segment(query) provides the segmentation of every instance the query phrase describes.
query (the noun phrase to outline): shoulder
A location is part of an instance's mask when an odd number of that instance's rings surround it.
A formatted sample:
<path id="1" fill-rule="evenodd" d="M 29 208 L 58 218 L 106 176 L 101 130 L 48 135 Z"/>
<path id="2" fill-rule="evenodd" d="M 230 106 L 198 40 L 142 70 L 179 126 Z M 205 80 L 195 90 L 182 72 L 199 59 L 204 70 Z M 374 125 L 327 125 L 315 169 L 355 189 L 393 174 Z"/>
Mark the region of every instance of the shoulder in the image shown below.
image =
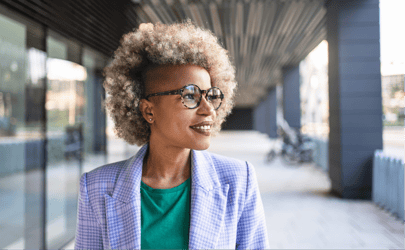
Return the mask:
<path id="1" fill-rule="evenodd" d="M 204 152 L 209 155 L 211 158 L 215 166 L 218 167 L 225 169 L 231 169 L 235 171 L 245 171 L 247 162 L 242 160 L 214 153 L 206 151 Z"/>
<path id="2" fill-rule="evenodd" d="M 87 189 L 89 193 L 96 191 L 98 193 L 106 193 L 111 192 L 114 188 L 116 182 L 120 174 L 124 169 L 125 164 L 129 159 L 121 161 L 107 164 L 106 164 L 96 168 L 82 175 L 86 175 L 86 181 Z"/>
<path id="3" fill-rule="evenodd" d="M 212 161 L 220 181 L 224 183 L 237 182 L 240 184 L 245 183 L 249 175 L 249 173 L 253 167 L 253 165 L 247 161 L 242 160 L 205 151 L 205 154 L 209 155 Z"/>

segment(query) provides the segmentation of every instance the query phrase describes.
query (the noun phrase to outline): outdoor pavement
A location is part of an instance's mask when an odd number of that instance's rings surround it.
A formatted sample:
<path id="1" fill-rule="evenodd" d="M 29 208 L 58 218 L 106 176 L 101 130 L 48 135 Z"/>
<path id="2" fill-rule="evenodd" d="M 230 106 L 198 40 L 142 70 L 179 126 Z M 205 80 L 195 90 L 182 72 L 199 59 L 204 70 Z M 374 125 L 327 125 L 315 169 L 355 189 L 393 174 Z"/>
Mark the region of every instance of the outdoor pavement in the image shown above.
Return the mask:
<path id="1" fill-rule="evenodd" d="M 256 131 L 238 132 L 229 132 L 225 131 L 213 139 L 208 151 L 248 161 L 254 165 L 256 172 L 266 216 L 266 221 L 271 249 L 404 249 L 404 222 L 379 207 L 371 201 L 357 200 L 346 200 L 329 195 L 331 184 L 327 173 L 313 164 L 304 164 L 300 166 L 292 166 L 286 165 L 277 157 L 270 165 L 264 162 L 265 155 L 271 146 L 271 142 L 267 136 Z M 130 148 L 126 147 L 128 157 L 136 150 L 137 146 L 131 146 Z M 75 243 L 72 242 L 63 249 L 73 249 Z"/>

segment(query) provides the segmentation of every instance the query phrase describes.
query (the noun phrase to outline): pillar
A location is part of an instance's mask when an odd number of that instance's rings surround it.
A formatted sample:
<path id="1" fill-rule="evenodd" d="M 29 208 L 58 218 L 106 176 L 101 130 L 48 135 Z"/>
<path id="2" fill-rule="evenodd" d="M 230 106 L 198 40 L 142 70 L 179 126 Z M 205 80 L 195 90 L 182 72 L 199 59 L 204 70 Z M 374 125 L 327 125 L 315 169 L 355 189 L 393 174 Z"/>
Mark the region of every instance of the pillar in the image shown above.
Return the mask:
<path id="1" fill-rule="evenodd" d="M 254 129 L 263 133 L 267 133 L 270 138 L 276 138 L 277 136 L 276 110 L 277 107 L 276 88 L 274 87 L 269 90 L 268 94 L 254 109 L 253 115 L 254 117 Z"/>
<path id="2" fill-rule="evenodd" d="M 265 98 L 264 100 L 260 100 L 259 104 L 254 108 L 253 113 L 253 126 L 254 130 L 258 131 L 262 133 L 266 133 L 266 120 L 265 116 L 266 112 Z"/>
<path id="3" fill-rule="evenodd" d="M 372 162 L 373 154 L 376 149 L 382 149 L 382 107 L 380 61 L 380 55 L 379 4 L 378 0 L 335 1 L 326 1 L 325 5 L 327 9 L 327 35 L 329 55 L 329 64 L 328 68 L 329 80 L 330 133 L 329 138 L 329 173 L 332 183 L 332 193 L 342 198 L 371 200 Z"/>
<path id="4" fill-rule="evenodd" d="M 293 67 L 283 68 L 283 110 L 284 118 L 288 123 L 290 127 L 300 129 L 301 127 L 301 119 L 300 96 L 300 83 L 299 66 L 295 66 Z"/>

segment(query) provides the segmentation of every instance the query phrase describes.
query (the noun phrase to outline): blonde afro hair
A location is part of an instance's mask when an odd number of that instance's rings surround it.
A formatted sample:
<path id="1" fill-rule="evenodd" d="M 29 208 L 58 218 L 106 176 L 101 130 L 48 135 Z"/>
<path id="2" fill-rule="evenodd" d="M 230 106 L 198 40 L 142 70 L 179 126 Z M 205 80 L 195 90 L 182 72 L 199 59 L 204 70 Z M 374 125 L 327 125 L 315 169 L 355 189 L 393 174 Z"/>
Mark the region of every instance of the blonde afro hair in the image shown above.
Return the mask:
<path id="1" fill-rule="evenodd" d="M 197 27 L 188 20 L 184 22 L 168 25 L 159 23 L 155 24 L 142 24 L 138 30 L 125 34 L 121 40 L 120 45 L 114 54 L 113 60 L 109 66 L 105 67 L 104 72 L 105 80 L 103 85 L 108 95 L 105 102 L 105 106 L 113 120 L 115 125 L 114 133 L 131 145 L 136 144 L 140 146 L 149 142 L 151 132 L 149 123 L 144 119 L 138 105 L 140 100 L 145 97 L 145 86 L 143 74 L 150 67 L 158 65 L 183 65 L 188 64 L 195 65 L 205 68 L 210 75 L 212 85 L 220 88 L 224 95 L 221 107 L 216 111 L 217 117 L 211 129 L 212 136 L 216 136 L 221 129 L 221 125 L 230 113 L 234 105 L 234 97 L 237 85 L 235 78 L 235 69 L 230 60 L 227 51 L 220 45 L 216 36 L 210 31 Z"/>

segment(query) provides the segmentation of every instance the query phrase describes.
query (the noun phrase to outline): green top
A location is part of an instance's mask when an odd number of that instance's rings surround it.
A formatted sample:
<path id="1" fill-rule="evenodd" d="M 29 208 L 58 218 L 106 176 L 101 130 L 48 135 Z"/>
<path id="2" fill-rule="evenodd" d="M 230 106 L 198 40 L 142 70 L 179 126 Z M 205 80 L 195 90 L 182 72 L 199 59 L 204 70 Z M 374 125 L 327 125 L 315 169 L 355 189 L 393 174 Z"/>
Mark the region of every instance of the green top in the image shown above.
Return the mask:
<path id="1" fill-rule="evenodd" d="M 155 189 L 148 186 L 141 181 L 141 249 L 188 249 L 190 218 L 190 205 L 191 177 L 178 186 L 170 189 Z"/>

